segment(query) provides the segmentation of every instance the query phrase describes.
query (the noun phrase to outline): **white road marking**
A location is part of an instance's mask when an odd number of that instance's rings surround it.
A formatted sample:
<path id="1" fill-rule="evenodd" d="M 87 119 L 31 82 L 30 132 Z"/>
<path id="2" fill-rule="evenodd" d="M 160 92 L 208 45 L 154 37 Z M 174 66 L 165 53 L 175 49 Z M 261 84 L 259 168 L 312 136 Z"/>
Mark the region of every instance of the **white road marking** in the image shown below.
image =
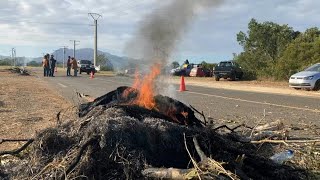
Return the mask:
<path id="1" fill-rule="evenodd" d="M 133 83 L 128 83 L 116 81 L 111 80 L 101 79 L 102 80 L 108 82 L 117 83 L 121 83 L 122 84 L 131 86 L 132 84 Z M 99 78 L 99 80 L 100 80 L 100 79 Z"/>
<path id="2" fill-rule="evenodd" d="M 68 87 L 67 86 L 60 83 L 56 83 L 59 85 L 64 88 Z"/>
<path id="3" fill-rule="evenodd" d="M 238 98 L 234 98 L 223 96 L 209 94 L 196 92 L 190 91 L 185 91 L 185 93 L 195 94 L 212 97 L 220 98 L 224 99 L 237 101 L 251 103 L 255 104 L 268 105 L 272 106 L 285 108 L 290 109 L 294 109 L 299 110 L 308 111 L 316 113 L 320 113 L 320 110 L 316 109 L 303 108 L 299 107 L 284 105 L 276 104 L 272 103 L 264 102 L 255 101 L 242 99 Z M 120 82 L 118 81 L 109 80 L 105 79 L 101 79 L 102 80 L 107 82 L 118 83 Z M 123 83 L 122 84 L 131 85 L 133 84 L 129 83 L 121 82 Z M 99 80 L 100 80 L 100 78 L 98 79 Z"/>
<path id="4" fill-rule="evenodd" d="M 320 110 L 314 109 L 304 108 L 292 106 L 276 104 L 265 102 L 263 102 L 248 100 L 238 98 L 234 98 L 222 96 L 209 94 L 202 93 L 189 91 L 185 91 L 185 93 L 196 94 L 206 96 L 220 98 L 230 100 L 245 102 L 250 103 L 265 105 L 269 105 L 272 106 L 285 108 L 292 109 L 307 111 L 310 111 L 316 113 L 320 113 Z"/>

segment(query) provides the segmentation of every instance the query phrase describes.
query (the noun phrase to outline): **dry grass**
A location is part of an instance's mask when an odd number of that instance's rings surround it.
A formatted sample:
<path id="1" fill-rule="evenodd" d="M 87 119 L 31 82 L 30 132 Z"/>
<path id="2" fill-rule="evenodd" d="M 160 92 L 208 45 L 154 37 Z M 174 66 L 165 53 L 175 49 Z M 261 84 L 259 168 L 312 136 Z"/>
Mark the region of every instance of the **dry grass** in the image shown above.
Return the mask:
<path id="1" fill-rule="evenodd" d="M 30 138 L 34 136 L 36 132 L 45 128 L 55 125 L 56 121 L 56 114 L 62 109 L 66 109 L 67 107 L 72 105 L 61 97 L 58 93 L 50 89 L 46 82 L 39 79 L 33 76 L 21 76 L 9 72 L 5 70 L 0 70 L 0 139 L 5 139 Z M 22 146 L 18 143 L 2 143 L 0 146 L 0 151 L 13 149 Z"/>
<path id="2" fill-rule="evenodd" d="M 99 75 L 108 76 L 115 76 L 116 74 L 112 71 L 99 71 L 95 74 Z"/>

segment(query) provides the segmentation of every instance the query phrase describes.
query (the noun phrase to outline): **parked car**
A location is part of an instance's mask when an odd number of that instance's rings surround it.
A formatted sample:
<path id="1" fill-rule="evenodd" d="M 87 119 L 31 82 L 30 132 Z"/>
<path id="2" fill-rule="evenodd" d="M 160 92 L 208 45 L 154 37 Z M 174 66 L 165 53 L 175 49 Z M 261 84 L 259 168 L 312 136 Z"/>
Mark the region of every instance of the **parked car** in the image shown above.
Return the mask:
<path id="1" fill-rule="evenodd" d="M 234 81 L 234 80 L 239 79 L 241 79 L 243 76 L 243 72 L 241 68 L 236 62 L 232 61 L 222 61 L 215 67 L 213 71 L 214 75 L 216 81 L 219 81 L 221 77 L 222 78 L 226 79 L 229 78 Z"/>
<path id="2" fill-rule="evenodd" d="M 93 64 L 90 60 L 79 60 L 78 63 L 79 71 L 80 75 L 82 72 L 87 72 L 85 73 L 90 74 L 91 72 L 95 73 L 96 72 L 95 68 Z"/>
<path id="3" fill-rule="evenodd" d="M 191 70 L 190 75 L 192 77 L 208 77 L 212 76 L 212 72 L 209 70 L 202 67 L 195 67 Z"/>
<path id="4" fill-rule="evenodd" d="M 193 69 L 195 65 L 193 64 L 186 64 L 182 66 L 171 70 L 170 73 L 171 75 L 178 76 L 190 76 L 190 71 L 191 73 L 192 67 Z"/>
<path id="5" fill-rule="evenodd" d="M 292 75 L 289 80 L 289 87 L 291 87 L 297 89 L 319 90 L 320 90 L 320 63 L 317 63 L 298 73 Z"/>

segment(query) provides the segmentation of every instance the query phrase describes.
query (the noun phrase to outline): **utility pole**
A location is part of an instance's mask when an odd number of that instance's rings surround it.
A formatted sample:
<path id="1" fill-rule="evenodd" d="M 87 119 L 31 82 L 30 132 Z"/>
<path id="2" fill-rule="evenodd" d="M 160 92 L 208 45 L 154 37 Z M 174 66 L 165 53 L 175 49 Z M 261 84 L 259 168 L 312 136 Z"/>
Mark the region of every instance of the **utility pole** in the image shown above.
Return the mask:
<path id="1" fill-rule="evenodd" d="M 79 42 L 81 41 L 75 40 L 69 40 L 73 42 L 73 48 L 74 46 L 73 51 L 73 57 L 76 59 L 75 49 L 76 45 L 79 45 L 75 43 Z"/>
<path id="2" fill-rule="evenodd" d="M 103 17 L 99 14 L 95 13 L 88 13 L 88 15 L 90 15 L 94 20 L 94 65 L 96 68 L 97 53 L 97 20 L 101 17 Z"/>
<path id="3" fill-rule="evenodd" d="M 12 56 L 13 66 L 16 66 L 16 49 L 14 48 L 12 48 L 11 52 L 12 50 Z"/>
<path id="4" fill-rule="evenodd" d="M 65 69 L 65 52 L 66 54 L 65 49 L 69 46 L 62 46 L 63 48 L 63 69 Z"/>

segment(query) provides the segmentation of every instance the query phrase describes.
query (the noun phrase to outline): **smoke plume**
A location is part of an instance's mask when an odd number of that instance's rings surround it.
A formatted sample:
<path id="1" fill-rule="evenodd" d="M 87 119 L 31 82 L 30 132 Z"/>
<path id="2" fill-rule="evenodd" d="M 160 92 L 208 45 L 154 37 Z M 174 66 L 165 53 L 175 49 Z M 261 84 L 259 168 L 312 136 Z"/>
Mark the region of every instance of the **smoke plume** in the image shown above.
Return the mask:
<path id="1" fill-rule="evenodd" d="M 159 63 L 163 65 L 168 64 L 168 59 L 171 55 L 175 49 L 177 44 L 181 39 L 183 34 L 187 31 L 188 27 L 193 20 L 198 11 L 203 11 L 216 6 L 220 4 L 223 0 L 172 0 L 169 4 L 165 5 L 154 11 L 143 19 L 137 32 L 133 39 L 126 45 L 125 51 L 129 57 L 139 58 L 145 61 L 143 65 L 150 65 L 155 63 Z"/>

